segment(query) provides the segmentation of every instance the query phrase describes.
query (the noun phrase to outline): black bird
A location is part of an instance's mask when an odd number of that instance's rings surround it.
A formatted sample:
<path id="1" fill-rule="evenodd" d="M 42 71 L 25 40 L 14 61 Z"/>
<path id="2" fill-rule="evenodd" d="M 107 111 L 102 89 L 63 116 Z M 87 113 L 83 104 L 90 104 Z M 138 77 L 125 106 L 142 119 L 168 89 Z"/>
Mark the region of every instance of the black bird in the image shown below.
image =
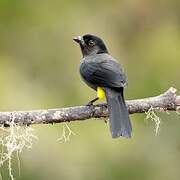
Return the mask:
<path id="1" fill-rule="evenodd" d="M 78 36 L 73 39 L 80 45 L 83 56 L 80 66 L 80 73 L 82 78 L 88 86 L 92 88 L 97 91 L 97 97 L 88 103 L 88 105 L 92 105 L 95 101 L 102 98 L 106 96 L 108 106 L 109 116 L 109 121 L 112 138 L 116 138 L 120 136 L 130 138 L 131 136 L 132 128 L 124 98 L 123 93 L 124 88 L 127 84 L 127 79 L 125 74 L 120 64 L 109 54 L 107 49 L 102 39 L 93 35 L 87 34 L 83 36 Z"/>

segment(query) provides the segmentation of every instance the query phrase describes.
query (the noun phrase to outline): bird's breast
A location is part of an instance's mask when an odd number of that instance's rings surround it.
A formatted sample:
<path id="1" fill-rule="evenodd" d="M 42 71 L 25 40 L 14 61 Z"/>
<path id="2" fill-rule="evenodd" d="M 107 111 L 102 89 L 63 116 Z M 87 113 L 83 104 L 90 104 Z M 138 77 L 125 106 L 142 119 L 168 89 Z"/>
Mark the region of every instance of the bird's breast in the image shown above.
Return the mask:
<path id="1" fill-rule="evenodd" d="M 89 68 L 88 63 L 89 62 L 83 61 L 82 61 L 80 65 L 80 74 L 82 79 L 87 85 L 95 90 L 97 89 L 97 85 L 96 85 L 92 83 L 91 82 L 91 78 L 93 71 L 92 73 L 92 69 Z"/>

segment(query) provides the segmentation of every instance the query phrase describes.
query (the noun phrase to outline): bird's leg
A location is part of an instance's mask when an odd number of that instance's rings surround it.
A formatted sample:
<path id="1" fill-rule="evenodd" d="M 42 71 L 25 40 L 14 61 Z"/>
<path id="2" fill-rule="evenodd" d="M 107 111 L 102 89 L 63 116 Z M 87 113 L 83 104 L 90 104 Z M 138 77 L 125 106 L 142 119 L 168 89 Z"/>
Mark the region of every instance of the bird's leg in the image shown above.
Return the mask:
<path id="1" fill-rule="evenodd" d="M 87 103 L 86 106 L 92 106 L 94 102 L 98 100 L 99 98 L 97 96 L 96 98 Z"/>

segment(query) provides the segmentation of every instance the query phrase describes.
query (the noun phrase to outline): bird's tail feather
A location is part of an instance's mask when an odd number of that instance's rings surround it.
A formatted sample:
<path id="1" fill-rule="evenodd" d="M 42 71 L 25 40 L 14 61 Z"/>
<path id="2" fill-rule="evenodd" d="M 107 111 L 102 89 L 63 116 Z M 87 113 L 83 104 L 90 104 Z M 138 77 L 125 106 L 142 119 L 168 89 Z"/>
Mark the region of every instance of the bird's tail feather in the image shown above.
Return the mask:
<path id="1" fill-rule="evenodd" d="M 108 106 L 109 116 L 109 122 L 110 126 L 111 134 L 113 138 L 117 138 L 117 137 L 121 136 L 129 138 L 131 137 L 132 128 L 128 113 L 128 111 L 124 100 L 123 93 L 123 88 L 119 91 L 113 90 L 115 89 L 105 88 L 107 102 Z"/>

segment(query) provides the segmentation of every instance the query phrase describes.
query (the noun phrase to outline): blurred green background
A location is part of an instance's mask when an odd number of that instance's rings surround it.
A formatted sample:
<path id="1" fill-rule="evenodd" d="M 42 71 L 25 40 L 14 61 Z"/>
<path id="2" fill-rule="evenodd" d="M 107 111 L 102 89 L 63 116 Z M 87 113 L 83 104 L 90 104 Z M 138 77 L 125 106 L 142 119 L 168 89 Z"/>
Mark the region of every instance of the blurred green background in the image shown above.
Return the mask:
<path id="1" fill-rule="evenodd" d="M 180 61 L 180 1 L 176 0 L 110 0 L 89 1 L 77 0 L 42 0 L 0 0 L 0 111 L 23 110 L 63 107 L 82 105 L 95 96 L 95 92 L 87 87 L 80 79 L 78 69 L 81 56 L 80 49 L 72 40 L 73 36 L 89 33 L 95 34 L 103 38 L 106 43 L 111 54 L 122 63 L 128 75 L 129 85 L 125 92 L 126 99 L 132 99 L 158 95 L 173 86 L 179 89 L 180 85 L 179 77 Z M 136 114 L 131 116 L 133 127 L 133 137 L 129 140 L 121 138 L 115 140 L 111 139 L 107 125 L 102 121 L 92 120 L 70 123 L 68 124 L 76 134 L 69 143 L 61 143 L 57 141 L 62 131 L 62 124 L 52 125 L 39 125 L 33 126 L 39 141 L 34 141 L 33 148 L 29 150 L 24 150 L 20 156 L 21 164 L 21 177 L 18 176 L 17 162 L 13 159 L 13 172 L 16 178 L 20 180 L 94 180 L 114 180 L 118 179 L 131 180 L 180 180 L 180 116 L 172 112 L 168 114 L 164 113 L 157 114 L 162 118 L 160 133 L 155 137 L 154 123 L 150 121 L 145 121 L 145 115 Z M 6 163 L 1 171 L 4 180 L 9 180 Z"/>

